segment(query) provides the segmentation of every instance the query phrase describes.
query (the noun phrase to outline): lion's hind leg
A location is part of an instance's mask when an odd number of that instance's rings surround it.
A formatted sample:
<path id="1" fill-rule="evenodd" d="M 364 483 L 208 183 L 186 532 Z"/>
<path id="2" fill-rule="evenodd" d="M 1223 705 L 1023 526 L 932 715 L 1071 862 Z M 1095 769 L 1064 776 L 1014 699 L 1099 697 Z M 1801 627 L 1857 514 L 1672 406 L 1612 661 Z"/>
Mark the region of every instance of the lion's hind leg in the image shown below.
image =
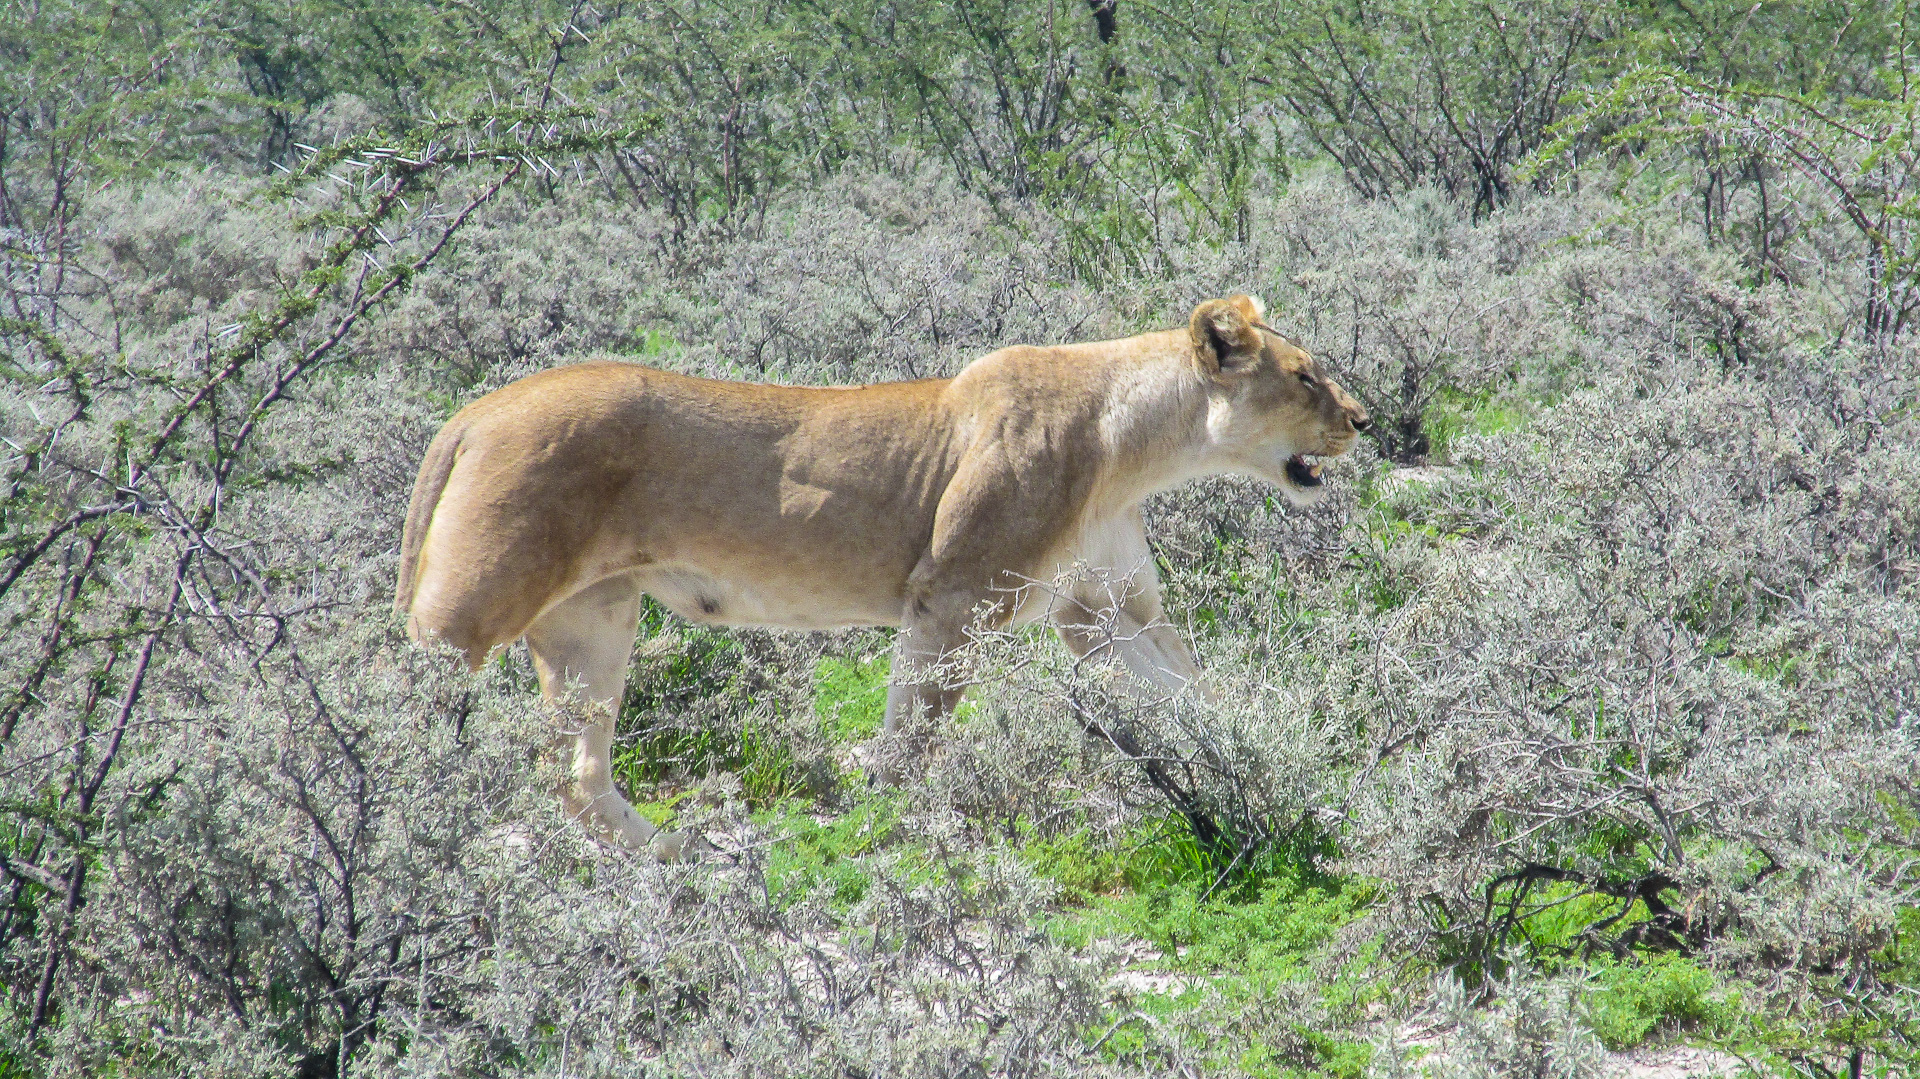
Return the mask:
<path id="1" fill-rule="evenodd" d="M 612 741 L 642 603 L 642 592 L 632 576 L 622 575 L 601 580 L 542 613 L 524 634 L 544 693 L 550 699 L 569 698 L 580 707 L 577 730 L 562 733 L 572 741 L 572 778 L 558 791 L 565 811 L 591 831 L 630 849 L 652 849 L 665 860 L 679 857 L 683 837 L 661 833 L 636 811 L 615 786 L 611 771 Z"/>

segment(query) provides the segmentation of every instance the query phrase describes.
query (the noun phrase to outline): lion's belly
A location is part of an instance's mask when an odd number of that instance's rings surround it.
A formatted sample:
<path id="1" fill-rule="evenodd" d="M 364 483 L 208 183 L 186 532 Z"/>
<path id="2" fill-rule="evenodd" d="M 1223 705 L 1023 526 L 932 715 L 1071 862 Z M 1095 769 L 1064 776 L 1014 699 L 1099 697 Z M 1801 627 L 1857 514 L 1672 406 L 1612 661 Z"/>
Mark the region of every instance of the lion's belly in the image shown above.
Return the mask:
<path id="1" fill-rule="evenodd" d="M 900 591 L 877 581 L 831 582 L 797 574 L 732 574 L 720 569 L 683 564 L 651 566 L 639 575 L 642 590 L 686 620 L 703 623 L 803 630 L 832 630 L 853 626 L 898 624 L 902 600 Z"/>

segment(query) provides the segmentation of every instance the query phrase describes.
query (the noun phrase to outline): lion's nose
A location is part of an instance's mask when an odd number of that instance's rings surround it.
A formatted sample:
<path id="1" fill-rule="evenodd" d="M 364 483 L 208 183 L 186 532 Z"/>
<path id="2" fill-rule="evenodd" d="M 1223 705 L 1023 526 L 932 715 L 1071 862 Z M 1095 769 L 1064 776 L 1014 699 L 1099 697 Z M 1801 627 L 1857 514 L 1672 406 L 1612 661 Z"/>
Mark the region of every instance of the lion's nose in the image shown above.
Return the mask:
<path id="1" fill-rule="evenodd" d="M 1356 431 L 1365 432 L 1373 425 L 1370 416 L 1363 412 L 1351 417 L 1351 422 Z"/>

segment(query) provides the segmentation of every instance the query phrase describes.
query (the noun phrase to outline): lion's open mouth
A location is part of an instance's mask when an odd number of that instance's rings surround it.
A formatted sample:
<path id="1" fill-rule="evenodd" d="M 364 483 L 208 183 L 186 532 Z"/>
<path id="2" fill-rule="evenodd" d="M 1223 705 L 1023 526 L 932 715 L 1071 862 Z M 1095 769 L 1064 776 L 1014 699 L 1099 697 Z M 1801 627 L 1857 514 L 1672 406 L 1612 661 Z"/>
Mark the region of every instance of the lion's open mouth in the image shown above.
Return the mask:
<path id="1" fill-rule="evenodd" d="M 1321 467 L 1317 462 L 1311 462 L 1306 454 L 1297 454 L 1289 458 L 1285 466 L 1285 474 L 1297 486 L 1308 488 L 1318 487 L 1322 484 Z"/>

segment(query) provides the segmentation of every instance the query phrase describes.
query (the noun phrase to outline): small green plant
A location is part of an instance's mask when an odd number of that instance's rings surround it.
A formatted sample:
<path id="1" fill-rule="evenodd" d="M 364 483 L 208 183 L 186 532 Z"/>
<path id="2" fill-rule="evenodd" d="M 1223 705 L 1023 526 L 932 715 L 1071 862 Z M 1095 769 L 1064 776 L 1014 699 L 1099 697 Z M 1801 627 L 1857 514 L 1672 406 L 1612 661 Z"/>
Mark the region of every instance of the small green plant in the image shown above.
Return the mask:
<path id="1" fill-rule="evenodd" d="M 675 819 L 679 804 L 695 792 L 682 790 L 653 801 L 636 801 L 632 803 L 636 811 L 656 827 L 666 829 L 671 827 Z"/>
<path id="2" fill-rule="evenodd" d="M 1273 850 L 1253 860 L 1256 876 L 1231 887 L 1214 887 L 1221 877 L 1183 828 L 1161 821 L 1129 846 L 1103 842 L 1089 829 L 1023 842 L 1022 857 L 1036 870 L 1062 884 L 1062 897 L 1077 905 L 1047 923 L 1055 940 L 1082 949 L 1101 939 L 1145 941 L 1160 954 L 1146 965 L 1174 976 L 1166 989 L 1140 994 L 1130 1015 L 1115 1015 L 1094 1036 L 1107 1060 L 1127 1060 L 1149 1055 L 1164 1031 L 1173 1030 L 1215 1067 L 1276 1079 L 1310 1076 L 1363 1076 L 1372 1053 L 1368 1044 L 1328 1034 L 1317 1015 L 1354 1015 L 1382 993 L 1378 980 L 1367 975 L 1377 951 L 1364 949 L 1327 978 L 1319 966 L 1335 933 L 1369 905 L 1373 890 L 1364 883 L 1329 879 L 1314 868 L 1314 858 L 1293 849 Z M 1232 1038 L 1214 1036 L 1224 1021 L 1235 1030 Z"/>
<path id="3" fill-rule="evenodd" d="M 767 891 L 777 906 L 788 908 L 825 885 L 834 904 L 844 908 L 862 900 L 872 880 L 860 861 L 896 841 L 904 807 L 902 796 L 890 790 L 876 790 L 855 801 L 846 811 L 832 818 L 815 818 L 803 803 L 788 800 L 758 815 L 757 822 L 780 835 L 780 840 L 767 848 Z"/>
<path id="4" fill-rule="evenodd" d="M 1093 832 L 1083 829 L 1054 838 L 1023 840 L 1022 856 L 1033 869 L 1061 884 L 1065 897 L 1082 904 L 1082 909 L 1052 923 L 1061 939 L 1083 945 L 1102 936 L 1134 937 L 1151 942 L 1186 971 L 1231 972 L 1258 968 L 1270 972 L 1284 969 L 1321 944 L 1372 900 L 1369 887 L 1327 876 L 1315 868 L 1316 852 L 1278 848 L 1252 857 L 1253 874 L 1237 881 L 1225 880 L 1178 822 L 1166 821 L 1148 827 L 1138 841 L 1129 845 L 1098 842 Z"/>
<path id="5" fill-rule="evenodd" d="M 1366 1075 L 1373 1056 L 1373 1049 L 1367 1042 L 1337 1037 L 1296 1023 L 1289 1032 L 1287 1044 L 1276 1046 L 1264 1041 L 1250 1043 L 1234 1063 L 1243 1071 L 1260 1079 L 1359 1079 Z"/>
<path id="6" fill-rule="evenodd" d="M 1589 998 L 1589 1024 L 1605 1045 L 1616 1051 L 1634 1047 L 1663 1032 L 1688 1030 L 1711 1034 L 1731 1030 L 1741 1014 L 1743 999 L 1738 991 L 1725 986 L 1715 974 L 1688 957 L 1671 953 L 1657 953 L 1630 960 L 1597 959 L 1592 968 L 1594 990 Z"/>
<path id="7" fill-rule="evenodd" d="M 677 354 L 683 350 L 681 343 L 671 334 L 652 327 L 646 327 L 632 332 L 619 350 L 624 354 L 646 361 L 657 361 L 671 354 Z"/>
<path id="8" fill-rule="evenodd" d="M 642 635 L 651 631 L 630 674 L 618 729 L 622 743 L 613 763 L 614 776 L 630 790 L 722 771 L 737 774 L 749 803 L 764 806 L 797 794 L 806 787 L 791 745 L 764 714 L 755 711 L 738 681 L 740 643 L 726 632 L 696 627 L 678 633 L 669 628 L 671 618 L 649 600 L 642 622 Z"/>
<path id="9" fill-rule="evenodd" d="M 1423 427 L 1430 440 L 1429 456 L 1439 460 L 1450 460 L 1453 441 L 1464 435 L 1490 435 L 1518 429 L 1526 423 L 1526 413 L 1522 407 L 1489 391 L 1470 394 L 1444 388 L 1439 392 L 1423 418 Z"/>
<path id="10" fill-rule="evenodd" d="M 1254 975 L 1263 980 L 1290 980 L 1307 975 L 1310 956 L 1363 909 L 1371 894 L 1365 887 L 1304 885 L 1296 879 L 1270 879 L 1255 897 L 1246 901 L 1205 899 L 1188 889 L 1165 889 L 1113 897 L 1094 906 L 1084 927 L 1102 936 L 1116 932 L 1145 939 L 1163 951 L 1171 967 L 1189 972 Z"/>
<path id="11" fill-rule="evenodd" d="M 824 731 L 833 741 L 843 743 L 861 741 L 879 732 L 884 719 L 890 662 L 886 655 L 863 658 L 824 657 L 815 666 L 813 677 L 813 706 Z"/>
<path id="12" fill-rule="evenodd" d="M 801 794 L 806 785 L 790 745 L 766 722 L 748 716 L 738 725 L 665 725 L 643 731 L 613 762 L 613 774 L 630 789 L 685 777 L 699 777 L 718 772 L 734 772 L 750 805 L 766 805 Z"/>
<path id="13" fill-rule="evenodd" d="M 1112 895 L 1136 885 L 1138 868 L 1133 857 L 1102 842 L 1093 830 L 1084 828 L 1047 837 L 1037 835 L 1029 822 L 1022 820 L 1018 825 L 1020 836 L 1019 856 L 1030 869 L 1058 884 L 1058 900 L 1069 906 L 1085 906 L 1099 897 Z"/>
<path id="14" fill-rule="evenodd" d="M 1557 884 L 1540 890 L 1530 898 L 1531 914 L 1524 913 L 1518 920 L 1518 931 L 1536 953 L 1549 958 L 1556 955 L 1575 955 L 1587 942 L 1581 934 L 1589 927 L 1601 923 L 1620 912 L 1622 900 L 1586 890 L 1576 885 Z M 1643 905 L 1637 903 L 1608 928 L 1616 934 L 1645 921 L 1647 916 Z"/>

